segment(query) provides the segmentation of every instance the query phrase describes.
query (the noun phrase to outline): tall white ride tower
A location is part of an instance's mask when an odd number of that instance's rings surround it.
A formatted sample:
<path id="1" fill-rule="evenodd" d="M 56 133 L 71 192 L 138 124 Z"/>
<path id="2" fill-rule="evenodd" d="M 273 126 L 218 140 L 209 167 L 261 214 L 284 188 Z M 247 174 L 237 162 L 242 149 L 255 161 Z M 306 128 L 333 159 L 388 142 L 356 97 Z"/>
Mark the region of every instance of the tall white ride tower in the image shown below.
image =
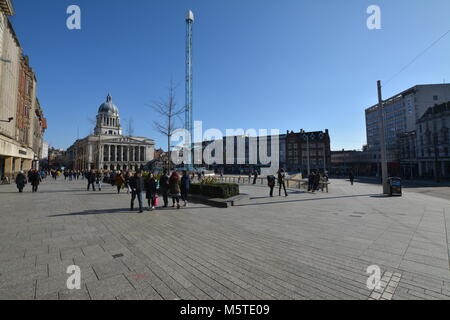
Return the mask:
<path id="1" fill-rule="evenodd" d="M 194 14 L 190 9 L 186 15 L 186 82 L 186 94 L 185 125 L 185 129 L 190 133 L 189 150 L 189 162 L 186 166 L 188 170 L 192 170 L 194 161 L 193 153 L 194 145 L 193 126 L 194 128 L 193 119 L 193 55 L 192 51 L 193 47 L 193 32 Z"/>

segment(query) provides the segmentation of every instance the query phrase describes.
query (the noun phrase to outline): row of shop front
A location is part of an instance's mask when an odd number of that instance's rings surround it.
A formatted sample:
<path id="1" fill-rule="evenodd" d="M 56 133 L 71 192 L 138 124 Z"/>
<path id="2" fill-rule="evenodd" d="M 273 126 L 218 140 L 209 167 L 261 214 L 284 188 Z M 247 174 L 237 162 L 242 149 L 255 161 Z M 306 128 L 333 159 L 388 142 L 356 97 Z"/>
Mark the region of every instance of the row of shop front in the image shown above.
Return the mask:
<path id="1" fill-rule="evenodd" d="M 0 136 L 0 176 L 3 182 L 6 177 L 9 181 L 13 181 L 14 177 L 21 171 L 27 171 L 31 169 L 37 169 L 38 165 L 38 160 L 34 153 L 32 149 L 25 146 L 21 146 L 11 139 L 4 136 Z"/>

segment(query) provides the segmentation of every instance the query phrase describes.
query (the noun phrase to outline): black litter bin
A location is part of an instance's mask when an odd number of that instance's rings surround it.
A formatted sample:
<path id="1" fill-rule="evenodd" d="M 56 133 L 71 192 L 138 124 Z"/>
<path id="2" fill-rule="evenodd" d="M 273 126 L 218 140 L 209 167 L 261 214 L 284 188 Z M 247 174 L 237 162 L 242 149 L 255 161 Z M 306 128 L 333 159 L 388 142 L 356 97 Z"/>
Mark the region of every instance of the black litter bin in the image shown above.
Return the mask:
<path id="1" fill-rule="evenodd" d="M 389 183 L 390 189 L 389 195 L 392 196 L 402 196 L 402 182 L 401 178 L 396 177 L 392 177 L 388 179 Z"/>

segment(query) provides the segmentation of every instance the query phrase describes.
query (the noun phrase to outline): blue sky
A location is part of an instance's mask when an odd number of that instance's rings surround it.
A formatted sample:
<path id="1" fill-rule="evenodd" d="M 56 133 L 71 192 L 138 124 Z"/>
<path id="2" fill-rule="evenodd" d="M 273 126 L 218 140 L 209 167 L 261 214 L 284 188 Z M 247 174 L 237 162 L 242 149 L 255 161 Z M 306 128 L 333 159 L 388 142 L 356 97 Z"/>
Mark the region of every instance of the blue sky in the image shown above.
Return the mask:
<path id="1" fill-rule="evenodd" d="M 78 136 L 85 137 L 90 131 L 89 118 L 94 119 L 99 106 L 110 91 L 124 121 L 133 118 L 136 135 L 154 138 L 160 146 L 166 148 L 165 140 L 152 128 L 152 113 L 147 104 L 165 95 L 165 90 L 171 78 L 179 84 L 178 103 L 184 105 L 185 11 L 192 8 L 196 15 L 194 42 L 194 119 L 202 121 L 205 128 L 259 128 L 287 130 L 330 130 L 333 149 L 359 149 L 366 142 L 364 109 L 376 103 L 376 80 L 386 81 L 420 52 L 450 28 L 450 2 L 446 0 L 379 0 L 311 1 L 289 0 L 121 0 L 12 0 L 17 13 L 12 21 L 23 48 L 37 74 L 39 98 L 49 123 L 45 140 L 57 147 L 68 148 Z M 417 84 L 450 82 L 450 35 L 441 41 L 409 68 L 384 87 L 384 98 Z M 82 15 L 82 30 L 76 31 L 66 29 L 66 8 L 72 4 L 80 5 Z M 366 8 L 373 4 L 380 5 L 382 12 L 382 30 L 368 30 Z"/>

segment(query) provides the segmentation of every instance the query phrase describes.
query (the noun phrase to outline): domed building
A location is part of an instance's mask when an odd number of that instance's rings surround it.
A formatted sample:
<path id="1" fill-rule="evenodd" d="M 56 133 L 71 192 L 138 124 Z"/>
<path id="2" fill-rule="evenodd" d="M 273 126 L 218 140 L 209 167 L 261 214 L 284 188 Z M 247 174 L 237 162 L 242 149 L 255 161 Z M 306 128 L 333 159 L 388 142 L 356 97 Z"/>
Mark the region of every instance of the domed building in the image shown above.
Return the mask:
<path id="1" fill-rule="evenodd" d="M 112 102 L 112 96 L 108 94 L 106 101 L 100 105 L 96 118 L 96 126 L 94 130 L 94 134 L 82 139 L 78 140 L 67 150 L 68 164 L 71 169 L 78 170 L 106 170 L 110 171 L 115 170 L 130 170 L 135 171 L 143 168 L 146 164 L 154 159 L 154 148 L 155 144 L 154 140 L 144 137 L 124 136 L 122 130 L 119 112 L 119 108 Z"/>
<path id="2" fill-rule="evenodd" d="M 108 94 L 106 102 L 102 104 L 99 108 L 97 118 L 96 116 L 97 121 L 97 125 L 95 129 L 95 134 L 97 135 L 101 134 L 108 135 L 122 135 L 122 130 L 120 124 L 119 110 L 118 110 L 117 106 L 112 103 L 112 98 L 110 94 Z"/>

